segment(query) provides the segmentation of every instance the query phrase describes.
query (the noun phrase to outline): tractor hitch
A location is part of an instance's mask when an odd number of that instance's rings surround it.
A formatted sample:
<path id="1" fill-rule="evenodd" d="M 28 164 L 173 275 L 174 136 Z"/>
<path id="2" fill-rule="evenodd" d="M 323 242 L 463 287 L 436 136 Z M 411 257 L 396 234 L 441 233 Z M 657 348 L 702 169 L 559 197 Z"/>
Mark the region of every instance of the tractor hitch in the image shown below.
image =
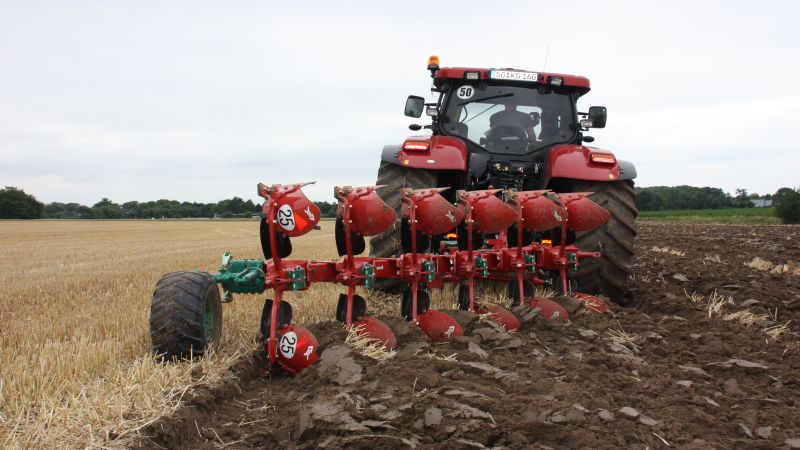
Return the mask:
<path id="1" fill-rule="evenodd" d="M 218 273 L 213 274 L 212 277 L 223 289 L 223 302 L 227 303 L 233 300 L 232 293 L 261 293 L 264 291 L 265 277 L 262 260 L 234 259 L 230 253 L 226 252 L 223 256 L 221 265 Z"/>

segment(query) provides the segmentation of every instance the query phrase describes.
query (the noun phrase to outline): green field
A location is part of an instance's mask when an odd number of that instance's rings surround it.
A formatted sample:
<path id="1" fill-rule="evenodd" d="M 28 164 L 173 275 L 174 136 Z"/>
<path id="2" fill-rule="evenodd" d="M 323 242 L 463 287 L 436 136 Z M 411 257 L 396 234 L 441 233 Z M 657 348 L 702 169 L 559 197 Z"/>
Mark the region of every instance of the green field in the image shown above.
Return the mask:
<path id="1" fill-rule="evenodd" d="M 775 214 L 775 209 L 771 207 L 769 208 L 736 208 L 692 210 L 650 211 L 639 211 L 638 220 L 645 221 L 682 221 L 702 223 L 730 223 L 753 224 L 780 224 L 780 220 Z"/>

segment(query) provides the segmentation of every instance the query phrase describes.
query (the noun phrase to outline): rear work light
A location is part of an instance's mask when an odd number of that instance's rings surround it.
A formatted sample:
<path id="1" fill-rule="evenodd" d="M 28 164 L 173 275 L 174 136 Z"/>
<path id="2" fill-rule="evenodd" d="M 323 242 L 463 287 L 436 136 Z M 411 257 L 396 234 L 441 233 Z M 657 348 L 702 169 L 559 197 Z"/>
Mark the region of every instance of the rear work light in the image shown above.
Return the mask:
<path id="1" fill-rule="evenodd" d="M 552 76 L 549 79 L 549 84 L 556 86 L 561 86 L 563 83 L 563 79 L 562 77 Z"/>
<path id="2" fill-rule="evenodd" d="M 427 141 L 408 140 L 404 142 L 402 149 L 406 151 L 428 151 L 430 148 L 430 143 L 431 142 Z"/>
<path id="3" fill-rule="evenodd" d="M 465 72 L 465 79 L 470 80 L 478 80 L 480 77 L 480 72 L 468 71 L 470 72 Z"/>
<path id="4" fill-rule="evenodd" d="M 616 164 L 616 159 L 613 154 L 599 153 L 592 153 L 590 156 L 590 161 L 597 164 L 612 165 Z"/>

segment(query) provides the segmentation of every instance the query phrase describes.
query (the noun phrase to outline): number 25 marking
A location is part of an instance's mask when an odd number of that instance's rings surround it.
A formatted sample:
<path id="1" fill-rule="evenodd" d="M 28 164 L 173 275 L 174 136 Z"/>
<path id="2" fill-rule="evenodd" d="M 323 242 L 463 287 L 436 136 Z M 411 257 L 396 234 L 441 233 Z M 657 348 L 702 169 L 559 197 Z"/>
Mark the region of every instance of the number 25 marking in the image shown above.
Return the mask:
<path id="1" fill-rule="evenodd" d="M 295 229 L 296 224 L 293 211 L 290 205 L 284 204 L 278 209 L 276 218 L 279 225 L 287 231 L 291 231 Z"/>

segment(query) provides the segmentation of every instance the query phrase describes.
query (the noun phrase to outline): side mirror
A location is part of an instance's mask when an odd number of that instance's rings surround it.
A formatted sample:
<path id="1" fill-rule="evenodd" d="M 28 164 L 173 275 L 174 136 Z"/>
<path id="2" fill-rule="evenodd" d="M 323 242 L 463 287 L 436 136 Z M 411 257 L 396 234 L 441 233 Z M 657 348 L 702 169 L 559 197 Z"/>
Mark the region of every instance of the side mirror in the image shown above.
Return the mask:
<path id="1" fill-rule="evenodd" d="M 425 108 L 425 101 L 423 97 L 416 96 L 411 95 L 407 99 L 404 112 L 405 116 L 417 118 L 421 117 L 422 113 Z"/>
<path id="2" fill-rule="evenodd" d="M 606 107 L 600 106 L 592 106 L 589 108 L 588 117 L 592 122 L 591 127 L 594 128 L 604 128 L 606 124 L 607 115 L 607 111 Z"/>

